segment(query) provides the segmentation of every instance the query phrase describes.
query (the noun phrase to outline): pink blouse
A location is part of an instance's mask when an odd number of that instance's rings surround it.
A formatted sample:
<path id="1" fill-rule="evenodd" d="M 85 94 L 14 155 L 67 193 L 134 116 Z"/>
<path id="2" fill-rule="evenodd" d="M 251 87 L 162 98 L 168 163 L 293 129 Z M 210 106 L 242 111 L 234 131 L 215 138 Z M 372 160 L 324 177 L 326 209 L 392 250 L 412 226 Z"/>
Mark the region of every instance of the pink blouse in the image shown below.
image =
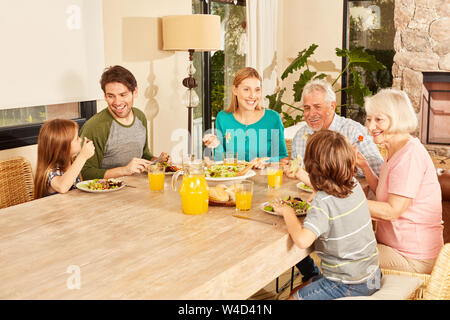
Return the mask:
<path id="1" fill-rule="evenodd" d="M 442 212 L 441 191 L 434 165 L 427 151 L 417 138 L 410 137 L 409 141 L 387 161 L 383 163 L 376 192 L 377 201 L 387 202 L 389 194 L 394 194 L 413 199 L 412 203 L 398 219 L 387 221 L 378 221 L 377 226 L 376 237 L 378 242 L 389 246 L 395 249 L 404 256 L 419 260 L 436 258 L 443 244 L 443 229 Z"/>

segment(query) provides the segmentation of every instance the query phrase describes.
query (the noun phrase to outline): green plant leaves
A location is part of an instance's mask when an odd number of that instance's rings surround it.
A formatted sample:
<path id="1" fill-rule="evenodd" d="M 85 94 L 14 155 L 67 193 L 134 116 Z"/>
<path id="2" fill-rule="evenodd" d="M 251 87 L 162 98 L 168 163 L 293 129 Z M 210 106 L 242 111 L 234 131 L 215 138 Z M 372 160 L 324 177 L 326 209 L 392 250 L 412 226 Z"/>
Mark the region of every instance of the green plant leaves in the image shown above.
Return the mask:
<path id="1" fill-rule="evenodd" d="M 282 112 L 283 116 L 283 123 L 284 127 L 288 127 L 292 126 L 301 121 L 302 121 L 303 117 L 303 115 L 297 115 L 295 119 L 292 116 L 285 112 Z"/>
<path id="2" fill-rule="evenodd" d="M 359 72 L 363 69 L 370 72 L 375 72 L 386 69 L 385 65 L 379 62 L 375 56 L 370 54 L 362 47 L 358 47 L 351 50 L 336 48 L 336 55 L 340 57 L 348 57 L 347 65 L 335 80 L 333 86 L 341 76 L 348 70 L 352 74 L 351 86 L 336 91 L 344 91 L 352 98 L 352 104 L 356 107 L 362 107 L 364 103 L 364 97 L 372 95 L 371 90 L 365 85 L 366 79 L 363 81 Z M 295 102 L 299 102 L 306 83 L 313 79 L 323 79 L 328 76 L 323 73 L 318 74 L 309 70 L 307 62 L 308 59 L 314 52 L 319 45 L 313 44 L 308 48 L 300 51 L 297 57 L 286 69 L 280 78 L 283 80 L 290 74 L 305 67 L 307 68 L 299 74 L 298 80 L 294 82 L 293 89 Z M 303 119 L 303 110 L 290 104 L 286 103 L 281 100 L 286 88 L 267 96 L 270 103 L 269 107 L 274 110 L 283 115 L 283 123 L 285 127 L 292 126 Z M 300 111 L 300 113 L 295 119 L 290 115 L 282 110 L 282 105 L 286 105 L 293 109 Z"/>
<path id="3" fill-rule="evenodd" d="M 366 52 L 363 47 L 358 47 L 351 50 L 346 49 L 342 49 L 336 48 L 336 55 L 342 57 L 346 57 L 350 60 L 348 62 L 352 65 L 361 67 L 369 71 L 376 71 L 387 68 L 375 58 L 376 57 Z"/>
<path id="4" fill-rule="evenodd" d="M 327 75 L 322 73 L 317 76 L 316 77 L 317 72 L 311 72 L 311 71 L 307 69 L 300 76 L 299 80 L 295 82 L 293 86 L 294 96 L 294 101 L 298 103 L 301 99 L 302 92 L 304 87 L 306 83 L 313 79 L 322 79 L 326 77 L 326 76 Z"/>
<path id="5" fill-rule="evenodd" d="M 372 93 L 369 88 L 362 83 L 361 78 L 358 72 L 353 69 L 351 70 L 353 78 L 352 85 L 342 89 L 342 90 L 353 97 L 354 101 L 357 105 L 362 106 L 364 105 L 364 97 L 372 95 Z"/>
<path id="6" fill-rule="evenodd" d="M 318 46 L 317 44 L 313 44 L 307 49 L 303 49 L 305 50 L 300 51 L 296 59 L 286 68 L 281 77 L 282 81 L 283 80 L 291 73 L 301 68 L 307 64 L 307 59 L 313 54 L 315 50 Z"/>
<path id="7" fill-rule="evenodd" d="M 282 111 L 282 107 L 284 104 L 281 100 L 281 99 L 283 95 L 286 90 L 286 88 L 283 89 L 271 95 L 267 95 L 266 97 L 269 101 L 269 108 L 279 113 L 283 112 Z"/>

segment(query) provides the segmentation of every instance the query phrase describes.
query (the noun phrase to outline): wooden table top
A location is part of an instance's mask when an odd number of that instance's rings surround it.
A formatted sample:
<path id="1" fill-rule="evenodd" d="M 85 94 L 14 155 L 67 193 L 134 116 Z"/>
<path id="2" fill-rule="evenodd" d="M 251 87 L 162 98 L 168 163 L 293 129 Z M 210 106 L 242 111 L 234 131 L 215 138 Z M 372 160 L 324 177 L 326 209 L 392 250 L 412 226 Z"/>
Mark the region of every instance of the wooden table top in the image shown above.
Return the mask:
<path id="1" fill-rule="evenodd" d="M 255 182 L 252 208 L 249 214 L 256 218 L 277 222 L 277 226 L 232 217 L 235 207 L 210 207 L 207 213 L 197 216 L 182 214 L 180 194 L 170 189 L 171 176 L 166 176 L 164 193 L 150 193 L 146 174 L 122 178 L 129 184 L 137 188 L 126 187 L 116 192 L 104 193 L 89 193 L 77 190 L 48 197 L 0 210 L 0 299 L 246 299 L 305 257 L 309 251 L 297 248 L 289 236 L 282 217 L 270 215 L 261 210 L 261 203 L 274 198 L 289 195 L 299 195 L 305 199 L 311 195 L 296 188 L 297 181 L 284 177 L 282 188 L 275 190 L 267 190 L 267 177 L 259 172 L 250 179 Z"/>

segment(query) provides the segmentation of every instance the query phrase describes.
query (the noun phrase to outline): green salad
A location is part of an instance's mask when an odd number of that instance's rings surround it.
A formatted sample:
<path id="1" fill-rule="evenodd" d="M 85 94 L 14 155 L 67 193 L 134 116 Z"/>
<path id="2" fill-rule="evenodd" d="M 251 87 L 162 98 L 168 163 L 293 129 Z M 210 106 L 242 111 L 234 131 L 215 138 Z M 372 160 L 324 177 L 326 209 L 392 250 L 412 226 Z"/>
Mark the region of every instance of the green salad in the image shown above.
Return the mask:
<path id="1" fill-rule="evenodd" d="M 219 164 L 221 165 L 213 165 L 209 168 L 206 171 L 206 175 L 207 177 L 216 178 L 222 178 L 235 177 L 237 173 L 244 169 L 246 165 L 247 164 L 239 164 L 236 166 L 231 166 L 225 165 Z"/>
<path id="2" fill-rule="evenodd" d="M 103 190 L 114 189 L 118 188 L 122 186 L 123 182 L 119 180 L 110 178 L 112 179 L 94 179 L 86 182 L 89 182 L 81 185 L 79 186 L 86 188 L 87 188 L 91 190 Z"/>
<path id="3" fill-rule="evenodd" d="M 287 196 L 286 198 L 281 200 L 281 203 L 287 205 L 291 207 L 298 213 L 306 213 L 306 212 L 309 208 L 309 203 L 305 201 L 304 201 L 299 197 L 295 197 Z M 269 205 L 265 206 L 264 210 L 272 212 L 274 212 L 274 208 L 270 205 L 269 201 Z"/>
<path id="4" fill-rule="evenodd" d="M 314 190 L 309 186 L 303 183 L 300 183 L 301 188 L 308 190 L 312 190 L 310 191 Z"/>

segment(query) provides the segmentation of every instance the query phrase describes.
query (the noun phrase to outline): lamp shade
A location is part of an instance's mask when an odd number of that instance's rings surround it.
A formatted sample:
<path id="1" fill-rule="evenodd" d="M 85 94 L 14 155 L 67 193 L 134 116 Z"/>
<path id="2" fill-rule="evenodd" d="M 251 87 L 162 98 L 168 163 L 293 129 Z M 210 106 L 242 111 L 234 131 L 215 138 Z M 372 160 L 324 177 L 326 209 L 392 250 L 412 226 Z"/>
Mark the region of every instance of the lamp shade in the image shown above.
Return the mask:
<path id="1" fill-rule="evenodd" d="M 221 37 L 220 16 L 216 15 L 198 14 L 193 14 L 191 15 L 174 15 L 162 17 L 163 39 L 163 50 L 186 51 L 190 50 L 201 51 L 206 51 L 219 50 L 221 46 Z"/>

